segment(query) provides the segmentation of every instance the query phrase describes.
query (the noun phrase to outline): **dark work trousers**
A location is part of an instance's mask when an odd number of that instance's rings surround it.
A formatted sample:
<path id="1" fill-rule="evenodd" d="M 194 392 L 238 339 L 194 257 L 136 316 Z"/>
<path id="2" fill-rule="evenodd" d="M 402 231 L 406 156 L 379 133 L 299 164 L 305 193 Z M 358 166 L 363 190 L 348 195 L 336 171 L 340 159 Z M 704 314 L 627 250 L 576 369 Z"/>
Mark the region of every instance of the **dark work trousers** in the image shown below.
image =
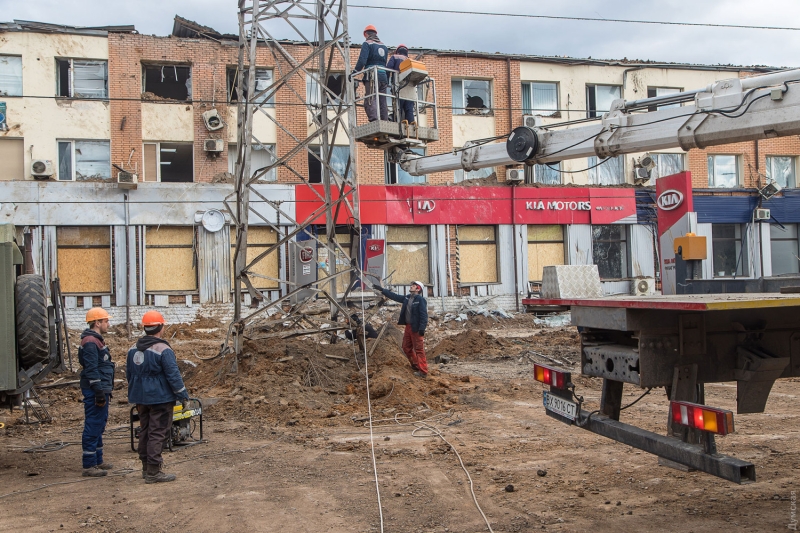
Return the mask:
<path id="1" fill-rule="evenodd" d="M 388 114 L 387 99 L 384 95 L 389 93 L 389 85 L 387 80 L 379 75 L 378 84 L 378 89 L 379 95 L 377 105 L 374 94 L 375 88 L 373 81 L 365 81 L 366 97 L 364 102 L 365 110 L 367 117 L 370 122 L 377 120 L 388 120 Z M 377 111 L 379 106 L 380 114 Z"/>
<path id="2" fill-rule="evenodd" d="M 110 393 L 105 393 L 106 403 L 102 408 L 95 405 L 95 392 L 91 389 L 82 389 L 85 418 L 84 428 L 82 436 L 82 444 L 83 456 L 82 458 L 83 468 L 90 468 L 103 463 L 103 444 L 102 435 L 105 429 L 108 418 L 109 404 Z"/>
<path id="3" fill-rule="evenodd" d="M 137 404 L 140 420 L 140 429 L 138 449 L 140 459 L 150 464 L 161 464 L 163 460 L 161 454 L 172 425 L 174 402 L 150 405 Z"/>
<path id="4" fill-rule="evenodd" d="M 414 101 L 402 99 L 399 99 L 398 103 L 402 117 L 402 119 L 412 123 L 417 122 L 414 114 Z M 400 122 L 400 120 L 397 121 Z"/>
<path id="5" fill-rule="evenodd" d="M 410 325 L 406 325 L 403 338 L 402 348 L 408 359 L 411 365 L 412 369 L 427 374 L 428 370 L 427 360 L 424 349 L 424 338 L 418 333 L 414 333 Z"/>

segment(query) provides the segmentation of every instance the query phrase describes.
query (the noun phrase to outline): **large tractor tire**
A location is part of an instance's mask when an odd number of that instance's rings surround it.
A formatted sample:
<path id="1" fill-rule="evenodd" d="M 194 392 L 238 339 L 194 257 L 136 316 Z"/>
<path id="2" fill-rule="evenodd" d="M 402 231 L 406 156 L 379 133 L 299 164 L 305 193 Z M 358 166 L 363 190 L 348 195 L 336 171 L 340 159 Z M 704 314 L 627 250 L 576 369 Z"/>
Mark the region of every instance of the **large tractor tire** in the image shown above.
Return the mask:
<path id="1" fill-rule="evenodd" d="M 15 292 L 16 330 L 20 369 L 26 370 L 39 363 L 46 364 L 49 359 L 50 349 L 49 326 L 46 291 L 43 277 L 39 275 L 27 274 L 16 278 Z"/>

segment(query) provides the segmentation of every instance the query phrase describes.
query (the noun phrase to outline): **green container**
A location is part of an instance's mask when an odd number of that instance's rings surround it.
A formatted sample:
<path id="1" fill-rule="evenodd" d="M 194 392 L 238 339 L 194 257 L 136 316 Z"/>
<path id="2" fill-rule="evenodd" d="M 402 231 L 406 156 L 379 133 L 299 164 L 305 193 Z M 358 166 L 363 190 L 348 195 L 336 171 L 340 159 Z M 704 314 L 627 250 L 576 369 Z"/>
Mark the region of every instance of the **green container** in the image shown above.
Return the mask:
<path id="1" fill-rule="evenodd" d="M 16 332 L 15 323 L 14 290 L 16 275 L 16 265 L 22 264 L 22 255 L 15 241 L 15 227 L 11 224 L 0 224 L 0 391 L 13 390 L 17 388 L 17 362 L 15 336 Z"/>

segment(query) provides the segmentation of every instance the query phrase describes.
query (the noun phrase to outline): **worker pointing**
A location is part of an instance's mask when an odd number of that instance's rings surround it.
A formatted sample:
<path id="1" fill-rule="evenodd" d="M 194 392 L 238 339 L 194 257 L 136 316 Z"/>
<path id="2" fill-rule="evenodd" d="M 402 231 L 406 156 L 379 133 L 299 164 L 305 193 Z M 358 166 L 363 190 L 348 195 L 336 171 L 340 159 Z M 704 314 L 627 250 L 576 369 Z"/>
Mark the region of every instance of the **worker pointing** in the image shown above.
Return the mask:
<path id="1" fill-rule="evenodd" d="M 82 368 L 80 375 L 80 386 L 83 396 L 85 419 L 82 437 L 82 452 L 83 476 L 100 477 L 107 475 L 107 471 L 112 469 L 114 465 L 104 462 L 102 437 L 108 420 L 109 400 L 112 392 L 115 367 L 103 337 L 108 332 L 110 315 L 102 308 L 96 307 L 89 310 L 86 315 L 87 328 L 81 335 L 81 342 L 77 357 Z"/>
<path id="2" fill-rule="evenodd" d="M 369 73 L 365 78 L 366 97 L 365 102 L 365 110 L 369 121 L 382 120 L 388 120 L 388 110 L 386 98 L 389 88 L 388 76 L 385 70 L 378 69 L 377 80 L 371 79 Z M 364 69 L 375 66 L 386 67 L 388 56 L 388 49 L 378 38 L 376 26 L 368 25 L 364 30 L 365 41 L 362 46 L 355 68 L 355 72 L 359 72 Z M 374 95 L 376 90 L 380 95 L 377 103 Z M 378 105 L 381 111 L 378 112 Z"/>
<path id="3" fill-rule="evenodd" d="M 176 400 L 186 401 L 189 397 L 178 367 L 175 354 L 167 341 L 163 339 L 165 321 L 160 312 L 152 310 L 145 313 L 142 319 L 145 335 L 128 351 L 126 371 L 128 386 L 128 399 L 130 404 L 136 404 L 140 419 L 140 427 L 138 451 L 142 466 L 142 475 L 146 483 L 170 482 L 176 479 L 175 474 L 165 474 L 162 469 L 163 461 L 162 454 L 163 446 L 170 434 Z"/>
<path id="4" fill-rule="evenodd" d="M 383 288 L 377 283 L 373 283 L 373 290 L 378 293 L 402 304 L 398 325 L 405 325 L 402 348 L 410 363 L 415 375 L 422 378 L 426 378 L 428 374 L 428 367 L 424 347 L 424 336 L 428 321 L 427 303 L 422 293 L 425 286 L 421 281 L 413 281 L 410 286 L 410 294 L 404 296 Z"/>

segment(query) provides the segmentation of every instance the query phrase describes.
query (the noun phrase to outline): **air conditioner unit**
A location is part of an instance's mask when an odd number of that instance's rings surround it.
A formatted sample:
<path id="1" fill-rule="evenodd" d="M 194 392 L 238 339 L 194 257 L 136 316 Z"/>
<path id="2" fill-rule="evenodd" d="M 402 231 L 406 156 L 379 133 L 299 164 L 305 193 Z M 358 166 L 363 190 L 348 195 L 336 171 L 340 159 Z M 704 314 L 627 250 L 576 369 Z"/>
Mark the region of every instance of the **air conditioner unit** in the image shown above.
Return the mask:
<path id="1" fill-rule="evenodd" d="M 216 131 L 223 128 L 225 125 L 216 109 L 211 109 L 211 110 L 204 112 L 202 116 L 205 126 L 208 131 Z"/>
<path id="2" fill-rule="evenodd" d="M 755 212 L 755 221 L 767 221 L 771 219 L 771 213 L 770 209 L 762 208 L 758 208 Z"/>
<path id="3" fill-rule="evenodd" d="M 523 126 L 531 128 L 539 127 L 542 122 L 542 117 L 538 115 L 523 115 Z"/>
<path id="4" fill-rule="evenodd" d="M 650 154 L 646 154 L 638 159 L 634 159 L 634 183 L 638 185 L 642 185 L 648 182 L 652 176 L 652 171 L 656 166 L 655 159 Z"/>
<path id="5" fill-rule="evenodd" d="M 118 172 L 117 179 L 118 187 L 124 189 L 136 189 L 138 186 L 138 175 L 134 173 L 128 172 Z"/>
<path id="6" fill-rule="evenodd" d="M 638 278 L 632 280 L 631 285 L 631 293 L 635 296 L 649 296 L 655 294 L 655 278 Z"/>
<path id="7" fill-rule="evenodd" d="M 506 170 L 506 181 L 514 183 L 522 183 L 525 179 L 525 175 L 524 168 L 511 168 Z"/>
<path id="8" fill-rule="evenodd" d="M 31 166 L 31 173 L 33 177 L 37 179 L 48 178 L 55 174 L 53 162 L 50 160 L 33 160 Z"/>
<path id="9" fill-rule="evenodd" d="M 224 139 L 206 139 L 204 142 L 204 151 L 212 153 L 219 153 L 223 152 L 224 148 Z"/>

